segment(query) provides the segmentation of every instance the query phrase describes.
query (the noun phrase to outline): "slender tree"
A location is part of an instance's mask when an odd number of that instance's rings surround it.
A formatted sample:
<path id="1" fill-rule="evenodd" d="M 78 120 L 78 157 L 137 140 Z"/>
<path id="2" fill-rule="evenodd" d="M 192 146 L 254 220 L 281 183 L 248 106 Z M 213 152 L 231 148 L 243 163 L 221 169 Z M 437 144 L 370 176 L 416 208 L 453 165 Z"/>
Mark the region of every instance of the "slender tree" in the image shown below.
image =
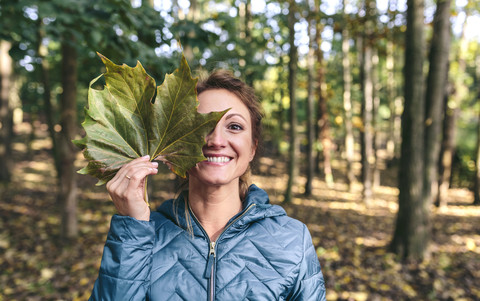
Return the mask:
<path id="1" fill-rule="evenodd" d="M 381 132 L 381 125 L 379 113 L 380 105 L 380 96 L 381 84 L 379 80 L 379 56 L 377 47 L 372 47 L 373 52 L 372 63 L 372 77 L 373 95 L 372 118 L 373 139 L 372 148 L 372 154 L 374 163 L 372 167 L 372 187 L 375 188 L 380 186 L 380 172 L 379 163 L 381 159 L 379 155 L 379 151 L 381 150 L 382 144 L 380 132 Z"/>
<path id="2" fill-rule="evenodd" d="M 295 18 L 296 9 L 294 0 L 289 0 L 288 24 L 289 32 L 289 44 L 290 48 L 289 52 L 288 73 L 288 86 L 290 102 L 289 118 L 290 126 L 290 143 L 288 167 L 288 180 L 285 195 L 285 202 L 290 202 L 292 199 L 292 190 L 295 183 L 295 179 L 298 173 L 297 168 L 297 157 L 299 144 L 297 134 L 297 108 L 296 99 L 297 77 L 297 64 L 298 58 L 297 47 L 295 44 L 295 30 L 296 16 Z"/>
<path id="3" fill-rule="evenodd" d="M 77 56 L 77 52 L 74 45 L 70 42 L 74 39 L 70 36 L 62 42 L 62 64 L 61 71 L 63 92 L 61 96 L 61 111 L 60 122 L 61 128 L 58 145 L 59 149 L 59 156 L 61 165 L 59 179 L 59 189 L 58 200 L 63 209 L 62 216 L 62 233 L 64 237 L 69 238 L 78 236 L 77 207 L 77 187 L 75 161 L 77 152 L 76 148 L 71 141 L 75 138 L 77 130 L 76 106 L 77 92 L 77 71 L 78 67 Z"/>
<path id="4" fill-rule="evenodd" d="M 41 76 L 40 81 L 43 86 L 43 106 L 51 142 L 52 142 L 52 156 L 54 160 L 56 175 L 59 176 L 61 167 L 57 144 L 58 140 L 57 134 L 55 130 L 55 115 L 51 98 L 50 66 L 48 60 L 48 49 L 43 40 L 46 38 L 45 27 L 43 23 L 43 17 L 39 16 L 37 23 L 37 54 L 40 61 L 40 74 Z"/>
<path id="5" fill-rule="evenodd" d="M 476 154 L 475 167 L 474 190 L 474 205 L 480 205 L 480 109 L 478 109 L 477 126 L 477 139 Z M 476 73 L 477 81 L 480 81 L 480 51 L 477 51 L 477 55 L 475 63 L 476 63 Z M 477 84 L 478 89 L 477 94 L 477 106 L 480 102 L 480 85 Z"/>
<path id="6" fill-rule="evenodd" d="M 456 107 L 450 107 L 449 103 L 451 102 L 449 95 L 445 95 L 443 103 L 443 107 L 444 115 L 442 131 L 442 140 L 439 164 L 438 192 L 434 204 L 438 207 L 443 207 L 447 205 L 447 192 L 450 187 L 452 167 L 453 167 L 453 159 L 456 149 L 455 151 L 456 131 L 456 120 L 458 119 L 459 109 Z M 451 91 L 451 86 L 447 88 Z"/>
<path id="7" fill-rule="evenodd" d="M 348 0 L 343 0 L 343 16 L 345 19 L 343 23 L 342 34 L 342 44 L 343 90 L 344 123 L 345 131 L 345 149 L 346 171 L 347 183 L 351 192 L 355 178 L 353 166 L 354 160 L 354 137 L 352 119 L 352 109 L 351 90 L 352 80 L 349 55 L 350 51 L 350 35 L 348 25 L 349 21 L 347 8 L 348 4 Z"/>
<path id="8" fill-rule="evenodd" d="M 362 37 L 362 46 L 361 51 L 362 55 L 361 64 L 361 77 L 362 99 L 362 117 L 363 125 L 361 131 L 361 149 L 362 171 L 363 195 L 364 203 L 368 204 L 372 196 L 372 164 L 374 164 L 373 143 L 373 91 L 374 87 L 373 78 L 373 51 L 372 47 L 373 31 L 373 7 L 376 3 L 369 0 L 365 0 L 365 7 L 366 19 L 364 33 Z"/>
<path id="9" fill-rule="evenodd" d="M 389 105 L 390 113 L 388 135 L 386 144 L 388 157 L 391 159 L 398 156 L 399 152 L 397 151 L 400 140 L 399 133 L 401 132 L 400 128 L 401 124 L 398 112 L 401 105 L 400 97 L 398 97 L 396 92 L 397 88 L 395 77 L 395 49 L 396 49 L 395 45 L 396 41 L 395 36 L 395 26 L 394 21 L 397 14 L 397 0 L 389 0 L 389 20 L 387 29 L 386 48 L 386 59 L 385 57 L 386 64 L 387 80 L 385 88 Z"/>
<path id="10" fill-rule="evenodd" d="M 9 54 L 9 51 L 11 47 L 11 43 L 4 40 L 0 40 L 0 183 L 5 184 L 9 183 L 11 179 L 12 162 L 11 157 L 12 151 L 11 144 L 13 129 L 13 114 L 10 103 L 10 96 L 12 84 L 13 68 L 12 60 Z"/>
<path id="11" fill-rule="evenodd" d="M 429 57 L 429 71 L 427 80 L 426 95 L 425 138 L 425 151 L 424 155 L 425 173 L 423 192 L 423 202 L 428 206 L 431 202 L 437 198 L 438 180 L 438 167 L 442 138 L 442 129 L 443 101 L 447 92 L 446 86 L 448 77 L 449 56 L 451 35 L 450 30 L 450 0 L 437 1 L 437 8 L 433 19 L 434 26 Z"/>
<path id="12" fill-rule="evenodd" d="M 312 193 L 312 186 L 314 175 L 315 162 L 314 151 L 315 136 L 314 117 L 314 81 L 315 49 L 315 30 L 316 32 L 315 23 L 311 8 L 309 8 L 308 26 L 309 44 L 309 50 L 307 56 L 307 127 L 307 140 L 308 138 L 307 147 L 307 169 L 305 189 L 305 195 L 309 197 Z"/>
<path id="13" fill-rule="evenodd" d="M 430 233 L 430 227 L 428 217 L 428 208 L 422 199 L 424 166 L 424 115 L 425 107 L 423 67 L 425 46 L 424 35 L 424 0 L 408 0 L 407 17 L 406 41 L 404 76 L 404 92 L 405 98 L 404 111 L 402 115 L 402 135 L 401 158 L 399 173 L 399 208 L 397 214 L 395 230 L 390 247 L 392 251 L 398 254 L 403 258 L 415 261 L 423 259 L 426 254 Z"/>
<path id="14" fill-rule="evenodd" d="M 468 42 L 465 37 L 465 33 L 467 24 L 467 20 L 469 16 L 469 11 L 467 10 L 460 35 L 455 58 L 450 64 L 451 68 L 453 64 L 457 64 L 457 75 L 450 79 L 449 87 L 450 92 L 444 97 L 444 105 L 443 136 L 440 153 L 438 188 L 438 192 L 435 201 L 435 206 L 442 207 L 447 205 L 447 192 L 450 186 L 453 163 L 453 157 L 455 153 L 456 143 L 456 124 L 459 112 L 459 105 L 468 92 L 465 83 L 466 64 L 465 59 Z"/>
<path id="15" fill-rule="evenodd" d="M 324 57 L 323 52 L 320 46 L 322 44 L 321 33 L 323 30 L 323 26 L 319 19 L 317 20 L 316 25 L 315 37 L 316 41 L 315 55 L 317 63 L 317 95 L 318 99 L 317 106 L 317 120 L 316 129 L 318 138 L 322 145 L 322 150 L 323 160 L 320 160 L 320 151 L 317 155 L 317 166 L 320 171 L 320 162 L 322 162 L 324 178 L 327 185 L 332 185 L 334 181 L 331 164 L 331 158 L 332 140 L 330 132 L 330 127 L 328 115 L 327 100 L 326 91 L 325 76 Z M 319 9 L 321 5 L 321 0 L 315 0 L 314 14 L 320 15 Z"/>
<path id="16" fill-rule="evenodd" d="M 251 8 L 251 0 L 246 0 L 245 3 L 240 2 L 239 13 L 240 17 L 238 21 L 239 22 L 240 34 L 239 38 L 244 41 L 244 46 L 240 51 L 240 56 L 239 67 L 243 74 L 247 84 L 251 86 L 253 85 L 253 78 L 252 74 L 253 72 L 251 66 L 247 66 L 247 62 L 251 62 L 253 56 L 256 49 L 250 47 L 252 44 L 252 36 L 253 24 Z"/>
<path id="17" fill-rule="evenodd" d="M 193 22 L 197 22 L 200 17 L 200 13 L 199 4 L 197 0 L 190 0 L 190 6 L 188 11 L 187 18 Z M 153 6 L 152 7 L 153 9 Z"/>

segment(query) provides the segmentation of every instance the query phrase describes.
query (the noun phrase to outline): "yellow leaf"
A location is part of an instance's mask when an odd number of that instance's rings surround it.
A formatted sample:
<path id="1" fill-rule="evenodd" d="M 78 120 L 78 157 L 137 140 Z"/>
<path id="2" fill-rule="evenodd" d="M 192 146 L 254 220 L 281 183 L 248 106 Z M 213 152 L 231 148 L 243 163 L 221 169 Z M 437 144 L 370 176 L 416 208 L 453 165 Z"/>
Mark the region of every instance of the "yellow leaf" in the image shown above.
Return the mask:
<path id="1" fill-rule="evenodd" d="M 75 272 L 81 270 L 85 268 L 85 264 L 83 262 L 79 262 L 79 263 L 74 264 L 71 269 L 72 272 Z"/>
<path id="2" fill-rule="evenodd" d="M 43 268 L 41 271 L 41 278 L 44 280 L 48 280 L 54 277 L 54 273 L 55 275 L 54 270 L 47 268 Z"/>
<path id="3" fill-rule="evenodd" d="M 387 291 L 389 291 L 391 289 L 389 285 L 385 284 L 381 284 L 380 286 L 380 290 Z"/>
<path id="4" fill-rule="evenodd" d="M 470 251 L 474 251 L 476 249 L 476 245 L 474 240 L 471 238 L 467 238 L 466 241 L 466 248 Z"/>
<path id="5" fill-rule="evenodd" d="M 407 284 L 403 284 L 402 286 L 402 290 L 410 297 L 415 297 L 417 294 L 413 288 L 409 285 Z"/>
<path id="6" fill-rule="evenodd" d="M 350 293 L 350 298 L 357 301 L 364 301 L 368 300 L 369 294 L 365 292 L 354 292 Z"/>
<path id="7" fill-rule="evenodd" d="M 79 283 L 82 287 L 83 286 L 89 283 L 89 278 L 84 277 L 80 279 Z"/>

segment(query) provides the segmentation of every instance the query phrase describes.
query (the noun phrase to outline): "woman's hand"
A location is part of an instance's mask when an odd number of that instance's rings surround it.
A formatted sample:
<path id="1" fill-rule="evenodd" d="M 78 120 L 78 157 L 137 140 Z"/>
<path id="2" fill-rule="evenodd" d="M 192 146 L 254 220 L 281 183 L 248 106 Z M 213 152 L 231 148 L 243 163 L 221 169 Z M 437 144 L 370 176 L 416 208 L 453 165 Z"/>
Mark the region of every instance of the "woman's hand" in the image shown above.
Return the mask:
<path id="1" fill-rule="evenodd" d="M 151 162 L 149 156 L 145 156 L 133 160 L 123 166 L 117 173 L 114 178 L 107 183 L 106 187 L 112 199 L 119 214 L 125 216 L 129 216 L 141 220 L 149 221 L 150 217 L 150 209 L 145 201 L 145 193 L 146 176 L 156 174 L 158 171 L 158 162 Z"/>

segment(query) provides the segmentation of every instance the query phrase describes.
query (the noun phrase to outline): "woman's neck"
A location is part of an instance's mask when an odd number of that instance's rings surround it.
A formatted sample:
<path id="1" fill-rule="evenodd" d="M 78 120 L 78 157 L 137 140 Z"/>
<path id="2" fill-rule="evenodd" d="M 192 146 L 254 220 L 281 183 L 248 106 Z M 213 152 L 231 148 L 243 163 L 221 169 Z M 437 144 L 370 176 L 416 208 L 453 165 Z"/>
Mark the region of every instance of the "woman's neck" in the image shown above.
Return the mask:
<path id="1" fill-rule="evenodd" d="M 190 181 L 189 186 L 189 202 L 192 210 L 204 229 L 207 233 L 211 241 L 215 241 L 221 233 L 229 220 L 242 210 L 242 203 L 239 194 L 239 188 L 238 184 L 235 186 L 231 185 L 223 186 L 196 185 Z"/>

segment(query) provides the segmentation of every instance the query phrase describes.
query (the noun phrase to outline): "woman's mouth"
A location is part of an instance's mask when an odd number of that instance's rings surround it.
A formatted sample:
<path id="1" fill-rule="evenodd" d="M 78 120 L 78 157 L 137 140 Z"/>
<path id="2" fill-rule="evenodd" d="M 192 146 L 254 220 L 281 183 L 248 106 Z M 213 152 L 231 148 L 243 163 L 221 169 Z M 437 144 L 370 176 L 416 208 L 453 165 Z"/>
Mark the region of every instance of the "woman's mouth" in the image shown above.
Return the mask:
<path id="1" fill-rule="evenodd" d="M 208 157 L 208 156 L 206 157 L 208 162 L 217 163 L 225 163 L 230 161 L 232 159 L 229 157 L 222 157 L 224 156 L 216 157 L 217 156 L 213 157 Z"/>

